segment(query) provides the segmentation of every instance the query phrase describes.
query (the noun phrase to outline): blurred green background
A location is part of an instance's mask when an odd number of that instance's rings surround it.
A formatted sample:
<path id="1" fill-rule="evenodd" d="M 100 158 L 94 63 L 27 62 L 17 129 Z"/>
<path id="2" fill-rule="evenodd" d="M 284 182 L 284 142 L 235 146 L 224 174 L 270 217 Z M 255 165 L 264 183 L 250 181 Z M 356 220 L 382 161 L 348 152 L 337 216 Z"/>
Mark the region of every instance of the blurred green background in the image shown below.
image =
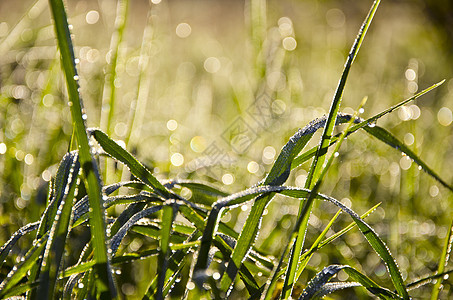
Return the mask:
<path id="1" fill-rule="evenodd" d="M 123 39 L 119 51 L 115 82 L 116 104 L 110 133 L 115 139 L 127 141 L 129 128 L 133 130 L 126 147 L 157 174 L 159 179 L 188 178 L 209 181 L 229 192 L 236 192 L 256 183 L 264 177 L 282 146 L 297 129 L 327 112 L 350 47 L 372 1 L 268 1 L 266 19 L 252 20 L 249 1 L 131 1 Z M 4 1 L 0 3 L 0 242 L 4 242 L 20 227 L 39 218 L 44 208 L 48 180 L 55 174 L 58 163 L 69 147 L 72 125 L 47 1 Z M 453 85 L 453 4 L 449 1 L 383 1 L 350 74 L 343 99 L 341 111 L 352 113 L 364 96 L 369 96 L 363 117 L 371 116 L 445 78 L 444 85 L 413 103 L 379 120 L 379 124 L 403 141 L 448 182 L 453 182 L 453 137 L 452 133 Z M 358 132 L 347 139 L 321 191 L 350 204 L 356 212 L 362 213 L 380 201 L 382 205 L 367 220 L 388 244 L 408 282 L 436 270 L 437 262 L 451 219 L 452 194 L 416 167 L 407 157 L 367 136 L 365 132 Z M 107 130 L 105 121 L 109 108 L 103 100 L 105 76 L 111 57 L 110 47 L 118 4 L 111 0 L 85 1 L 66 1 L 78 63 L 81 91 L 90 126 Z M 381 283 L 389 282 L 385 269 L 359 232 L 353 231 L 315 255 L 309 264 L 317 269 L 335 263 L 350 263 Z M 270 254 L 279 256 L 297 214 L 299 202 L 278 196 L 268 208 L 257 244 Z M 125 296 L 139 295 L 141 278 L 154 269 L 150 266 L 124 272 L 120 287 Z M 311 218 L 308 240 L 317 236 L 336 209 L 327 203 L 320 203 Z M 247 206 L 226 215 L 223 220 L 239 231 L 247 215 Z M 308 163 L 295 170 L 287 184 L 303 187 L 308 168 Z M 122 168 L 114 166 L 103 173 L 105 184 L 117 181 Z M 145 27 L 151 39 L 140 55 Z M 351 220 L 343 215 L 334 230 L 340 229 Z M 431 288 L 422 288 L 412 295 L 422 298 Z M 451 288 L 447 283 L 441 296 L 446 298 Z M 24 252 L 28 241 L 19 241 Z M 142 73 L 139 64 L 147 64 Z M 237 131 L 244 131 L 237 141 Z M 310 145 L 316 145 L 316 135 Z"/>

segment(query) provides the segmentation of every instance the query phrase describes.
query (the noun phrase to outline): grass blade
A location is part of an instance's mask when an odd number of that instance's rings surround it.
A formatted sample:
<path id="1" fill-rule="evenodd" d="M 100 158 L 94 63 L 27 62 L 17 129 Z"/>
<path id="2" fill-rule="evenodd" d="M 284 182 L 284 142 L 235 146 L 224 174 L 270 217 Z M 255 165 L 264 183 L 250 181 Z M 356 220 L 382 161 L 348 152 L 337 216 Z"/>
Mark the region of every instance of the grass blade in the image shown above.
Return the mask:
<path id="1" fill-rule="evenodd" d="M 363 129 L 370 134 L 388 145 L 400 151 L 405 154 L 409 157 L 416 163 L 427 173 L 435 179 L 445 187 L 452 191 L 453 191 L 453 187 L 447 183 L 428 166 L 411 150 L 403 143 L 400 141 L 389 132 L 383 128 L 378 126 L 371 127 L 366 125 Z"/>
<path id="2" fill-rule="evenodd" d="M 430 91 L 438 87 L 446 81 L 442 79 L 442 81 L 431 86 L 427 88 L 413 96 L 383 111 L 355 125 L 348 131 L 350 135 L 358 130 L 376 122 L 380 118 L 387 114 L 392 112 L 406 104 L 417 99 Z M 318 148 L 314 147 L 299 156 L 294 159 L 291 166 L 291 170 L 295 168 L 302 164 L 311 158 L 316 154 L 317 149 Z M 335 143 L 338 139 L 338 136 L 332 138 L 329 147 Z"/>
<path id="3" fill-rule="evenodd" d="M 114 141 L 103 132 L 98 129 L 90 129 L 90 132 L 96 140 L 106 152 L 114 158 L 125 164 L 130 170 L 133 175 L 149 186 L 157 193 L 161 196 L 167 199 L 171 197 L 172 195 L 151 173 L 150 171 L 126 150 Z"/>
<path id="4" fill-rule="evenodd" d="M 35 223 L 30 223 L 22 227 L 14 233 L 11 237 L 0 249 L 0 267 L 2 266 L 11 249 L 21 237 L 27 234 L 32 231 L 37 230 L 40 223 L 41 222 L 33 222 Z"/>
<path id="5" fill-rule="evenodd" d="M 382 299 L 398 299 L 399 297 L 390 291 L 379 286 L 364 275 L 359 272 L 353 268 L 349 266 L 345 265 L 331 265 L 326 267 L 313 278 L 308 284 L 302 295 L 300 296 L 299 300 L 304 300 L 318 298 L 322 297 L 325 291 L 323 288 L 330 279 L 336 275 L 339 271 L 343 270 L 355 280 L 369 290 L 373 294 L 377 296 Z"/>
<path id="6" fill-rule="evenodd" d="M 323 133 L 313 161 L 309 171 L 305 186 L 307 188 L 313 188 L 321 183 L 319 180 L 326 156 L 328 148 L 330 144 L 336 119 L 338 114 L 343 93 L 350 69 L 354 61 L 380 2 L 380 0 L 376 0 L 373 4 L 366 18 L 350 51 L 339 83 L 332 101 L 326 125 Z M 295 276 L 298 266 L 298 258 L 302 251 L 308 223 L 308 219 L 312 209 L 314 197 L 312 196 L 305 203 L 301 203 L 299 210 L 298 217 L 301 221 L 296 240 L 292 250 L 290 258 L 288 262 L 289 266 L 281 296 L 282 300 L 290 297 L 295 280 Z"/>
<path id="7" fill-rule="evenodd" d="M 437 271 L 437 274 L 443 273 L 448 262 L 451 250 L 452 249 L 453 237 L 452 233 L 453 229 L 453 222 L 449 228 L 449 231 L 446 237 L 445 242 L 440 259 L 439 258 L 439 263 Z M 439 278 L 434 285 L 432 290 L 431 299 L 432 300 L 438 299 L 438 298 L 442 283 L 442 278 Z"/>
<path id="8" fill-rule="evenodd" d="M 102 197 L 100 177 L 95 163 L 92 157 L 85 124 L 86 116 L 83 112 L 83 105 L 78 90 L 78 77 L 75 65 L 75 58 L 65 9 L 62 0 L 49 0 L 52 15 L 58 44 L 60 50 L 62 67 L 65 74 L 70 107 L 73 124 L 77 139 L 79 151 L 80 161 L 83 171 L 83 176 L 87 190 L 91 209 L 90 220 L 92 239 L 94 246 L 94 251 L 96 262 L 95 271 L 97 274 L 96 285 L 100 298 L 116 298 L 116 288 L 113 283 L 112 275 L 109 268 L 109 262 L 106 242 L 104 212 L 101 202 Z"/>
<path id="9" fill-rule="evenodd" d="M 221 282 L 221 290 L 225 292 L 228 291 L 235 278 L 239 268 L 245 256 L 251 247 L 255 239 L 259 229 L 264 210 L 274 195 L 270 194 L 269 195 L 261 196 L 256 199 L 239 237 L 237 245 L 234 250 L 226 271 L 222 277 Z M 280 185 L 284 183 L 290 174 L 292 161 L 305 146 L 317 130 L 324 127 L 326 123 L 326 118 L 324 117 L 315 120 L 295 133 L 288 142 L 282 149 L 278 157 L 271 170 L 263 182 L 263 185 Z M 352 116 L 339 114 L 336 119 L 338 123 L 348 122 Z"/>

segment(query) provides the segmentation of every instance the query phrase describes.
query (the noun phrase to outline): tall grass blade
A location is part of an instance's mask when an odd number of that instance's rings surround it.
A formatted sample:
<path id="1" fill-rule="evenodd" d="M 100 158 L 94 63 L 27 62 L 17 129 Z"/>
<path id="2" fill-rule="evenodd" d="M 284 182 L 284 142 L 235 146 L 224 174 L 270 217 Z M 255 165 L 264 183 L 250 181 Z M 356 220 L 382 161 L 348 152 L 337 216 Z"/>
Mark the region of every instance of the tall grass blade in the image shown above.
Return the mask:
<path id="1" fill-rule="evenodd" d="M 163 207 L 161 229 L 160 233 L 159 246 L 160 249 L 158 259 L 158 266 L 157 270 L 158 276 L 158 282 L 156 300 L 163 300 L 164 296 L 164 288 L 166 280 L 166 273 L 168 266 L 168 259 L 171 254 L 170 243 L 170 238 L 172 231 L 172 227 L 173 221 L 177 212 L 176 205 L 173 201 L 173 203 L 169 203 Z"/>
<path id="2" fill-rule="evenodd" d="M 448 262 L 452 247 L 453 239 L 453 221 L 449 228 L 449 231 L 446 237 L 444 245 L 441 256 L 439 260 L 439 266 L 438 264 L 437 274 L 439 274 L 443 273 Z M 431 300 L 439 299 L 438 298 L 439 294 L 442 284 L 442 279 L 444 278 L 439 278 L 434 285 L 432 291 L 431 296 Z"/>
<path id="3" fill-rule="evenodd" d="M 78 90 L 78 77 L 75 64 L 75 58 L 65 9 L 62 0 L 49 0 L 52 15 L 58 44 L 60 50 L 62 67 L 65 74 L 70 107 L 74 129 L 76 133 L 79 151 L 79 158 L 83 171 L 83 176 L 89 199 L 91 211 L 90 220 L 91 232 L 95 258 L 97 263 L 95 267 L 96 277 L 96 287 L 101 298 L 116 298 L 116 288 L 113 283 L 112 275 L 110 271 L 108 258 L 105 231 L 106 227 L 104 217 L 104 210 L 101 201 L 102 197 L 101 192 L 101 183 L 96 164 L 91 155 L 85 123 L 86 115 L 83 111 L 83 105 Z"/>

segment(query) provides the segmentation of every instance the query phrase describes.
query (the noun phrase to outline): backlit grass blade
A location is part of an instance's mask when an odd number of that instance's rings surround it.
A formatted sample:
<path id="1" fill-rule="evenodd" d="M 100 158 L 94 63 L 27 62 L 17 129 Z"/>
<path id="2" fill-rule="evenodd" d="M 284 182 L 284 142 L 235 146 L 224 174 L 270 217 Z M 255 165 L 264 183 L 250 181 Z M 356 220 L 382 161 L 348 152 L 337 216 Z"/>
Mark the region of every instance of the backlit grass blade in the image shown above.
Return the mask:
<path id="1" fill-rule="evenodd" d="M 49 234 L 49 238 L 43 258 L 43 262 L 39 278 L 40 283 L 37 290 L 37 297 L 40 299 L 54 298 L 55 286 L 61 266 L 62 258 L 66 243 L 66 239 L 69 232 L 71 219 L 73 202 L 77 192 L 78 179 L 80 167 L 77 152 L 73 152 L 66 155 L 70 156 L 72 162 L 69 173 L 67 178 L 67 182 L 64 183 L 65 189 L 56 214 L 55 219 Z"/>
<path id="2" fill-rule="evenodd" d="M 222 277 L 221 282 L 221 290 L 227 293 L 236 276 L 239 267 L 256 238 L 264 210 L 274 195 L 270 194 L 258 197 L 252 207 L 248 217 L 242 230 L 237 245 L 234 250 L 226 271 Z M 327 118 L 323 117 L 313 121 L 302 129 L 298 130 L 290 139 L 287 144 L 283 147 L 276 161 L 262 184 L 265 185 L 280 185 L 284 183 L 290 174 L 292 161 L 305 146 L 317 130 L 325 126 Z M 343 123 L 349 121 L 352 116 L 339 114 L 336 119 L 338 123 Z"/>
<path id="3" fill-rule="evenodd" d="M 49 0 L 52 15 L 54 22 L 54 26 L 61 56 L 61 64 L 65 75 L 71 113 L 73 124 L 77 139 L 79 151 L 79 159 L 83 172 L 83 176 L 89 199 L 91 208 L 90 221 L 92 240 L 94 247 L 95 258 L 97 263 L 94 269 L 97 274 L 96 278 L 96 287 L 101 298 L 116 298 L 116 289 L 113 283 L 112 274 L 110 273 L 105 233 L 106 227 L 104 217 L 104 210 L 102 205 L 101 184 L 100 178 L 96 164 L 92 157 L 85 123 L 86 119 L 86 115 L 83 111 L 83 105 L 78 90 L 78 77 L 75 64 L 75 57 L 65 9 L 62 0 Z"/>
<path id="4" fill-rule="evenodd" d="M 437 274 L 443 273 L 448 262 L 450 254 L 452 248 L 453 238 L 452 231 L 453 233 L 453 221 L 449 228 L 449 231 L 446 237 L 444 245 L 439 261 L 438 269 L 437 270 Z M 432 291 L 431 296 L 431 300 L 439 299 L 438 298 L 439 294 L 442 284 L 442 278 L 439 278 L 434 285 Z"/>
<path id="5" fill-rule="evenodd" d="M 319 290 L 318 290 L 313 299 L 321 299 L 328 295 L 337 291 L 340 290 L 348 288 L 361 286 L 359 283 L 355 282 L 328 282 Z"/>
<path id="6" fill-rule="evenodd" d="M 0 284 L 0 298 L 4 298 L 4 295 L 17 285 L 27 273 L 34 265 L 35 263 L 42 254 L 42 253 L 45 248 L 48 236 L 47 233 L 29 250 L 22 261 L 18 264 L 15 267 L 3 280 Z"/>
<path id="7" fill-rule="evenodd" d="M 110 45 L 110 59 L 106 70 L 102 101 L 103 101 L 102 107 L 108 107 L 108 110 L 102 108 L 101 119 L 101 126 L 107 135 L 111 136 L 112 123 L 115 110 L 116 94 L 115 80 L 117 80 L 117 66 L 120 46 L 123 38 L 128 12 L 129 0 L 119 0 L 117 3 L 117 12 L 115 22 L 115 29 L 112 35 Z"/>
<path id="8" fill-rule="evenodd" d="M 161 196 L 167 199 L 171 197 L 172 194 L 151 174 L 151 172 L 125 149 L 119 145 L 104 133 L 98 129 L 90 129 L 90 132 L 103 149 L 103 150 L 114 158 L 125 164 L 130 170 L 133 175 L 146 184 L 152 188 Z"/>
<path id="9" fill-rule="evenodd" d="M 413 101 L 439 86 L 445 82 L 445 80 L 440 81 L 442 82 L 437 83 L 409 98 L 381 112 L 367 119 L 362 121 L 358 124 L 354 125 L 349 131 L 349 135 L 353 133 L 360 129 L 375 123 L 377 120 L 385 115 L 390 113 L 394 111 L 404 105 L 412 101 Z M 293 169 L 307 161 L 315 155 L 318 148 L 314 147 L 299 156 L 294 159 L 292 163 L 291 169 Z M 332 138 L 329 147 L 337 141 L 338 136 Z"/>
<path id="10" fill-rule="evenodd" d="M 129 230 L 136 222 L 150 214 L 155 213 L 162 209 L 164 207 L 160 206 L 153 206 L 155 207 L 148 208 L 139 212 L 135 214 L 129 219 L 127 221 L 110 240 L 110 247 L 112 255 L 115 255 L 116 252 L 121 243 L 122 240 Z"/>
<path id="11" fill-rule="evenodd" d="M 302 295 L 300 296 L 299 300 L 317 299 L 323 296 L 325 292 L 323 288 L 330 279 L 336 275 L 339 271 L 344 270 L 351 278 L 359 283 L 369 290 L 373 294 L 377 296 L 382 299 L 399 299 L 399 297 L 392 292 L 388 290 L 381 287 L 359 272 L 353 268 L 349 266 L 345 265 L 331 265 L 326 267 L 313 278 L 308 284 Z"/>
<path id="12" fill-rule="evenodd" d="M 281 296 L 282 300 L 291 295 L 294 284 L 296 282 L 297 278 L 296 274 L 301 272 L 305 268 L 304 264 L 299 265 L 298 263 L 300 254 L 302 253 L 306 230 L 308 223 L 308 221 L 315 197 L 318 192 L 329 169 L 334 159 L 334 154 L 332 154 L 325 164 L 323 168 L 317 176 L 316 181 L 308 198 L 305 204 L 300 206 L 301 210 L 300 210 L 296 224 L 292 233 L 290 241 L 287 245 L 293 248 L 290 252 L 290 257 Z M 359 112 L 365 104 L 367 100 L 366 96 L 362 101 L 357 110 L 351 118 L 346 129 L 340 136 L 336 145 L 333 151 L 337 153 L 339 150 L 352 125 L 357 119 Z M 304 185 L 308 186 L 311 184 L 309 177 Z M 316 170 L 312 168 L 310 172 L 312 173 Z M 316 159 L 313 161 L 315 163 Z"/>
<path id="13" fill-rule="evenodd" d="M 33 231 L 38 229 L 40 222 L 33 222 L 35 223 L 30 223 L 22 227 L 14 233 L 6 243 L 1 247 L 0 252 L 0 267 L 2 266 L 11 249 L 21 237 Z"/>
<path id="14" fill-rule="evenodd" d="M 453 273 L 453 269 L 449 269 L 451 270 L 444 271 L 443 273 L 438 273 L 424 277 L 408 284 L 406 286 L 408 290 L 412 290 L 415 289 L 420 288 L 420 287 L 430 283 L 433 283 L 433 281 L 444 277 Z"/>
<path id="15" fill-rule="evenodd" d="M 371 127 L 366 125 L 363 129 L 370 134 L 388 145 L 400 151 L 406 155 L 419 165 L 421 169 L 422 169 L 445 187 L 452 191 L 453 191 L 453 187 L 447 183 L 428 166 L 411 150 L 403 143 L 400 141 L 389 132 L 383 128 L 378 126 Z"/>

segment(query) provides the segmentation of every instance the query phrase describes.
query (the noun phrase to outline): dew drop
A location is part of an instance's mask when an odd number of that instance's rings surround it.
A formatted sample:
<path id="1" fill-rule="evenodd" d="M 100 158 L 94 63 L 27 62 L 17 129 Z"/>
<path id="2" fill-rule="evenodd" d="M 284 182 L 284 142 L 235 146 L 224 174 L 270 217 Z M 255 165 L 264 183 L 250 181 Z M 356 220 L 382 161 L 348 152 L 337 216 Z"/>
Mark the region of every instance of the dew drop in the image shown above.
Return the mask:
<path id="1" fill-rule="evenodd" d="M 421 170 L 422 170 L 422 166 L 418 166 L 418 169 Z"/>
<path id="2" fill-rule="evenodd" d="M 376 124 L 375 123 L 371 123 L 367 125 L 372 128 L 376 126 Z"/>
<path id="3" fill-rule="evenodd" d="M 364 113 L 364 109 L 362 108 L 360 108 L 359 111 L 360 114 Z"/>
<path id="4" fill-rule="evenodd" d="M 73 29 L 73 25 L 71 24 L 68 25 L 69 30 L 72 30 Z"/>
<path id="5" fill-rule="evenodd" d="M 84 284 L 83 283 L 79 283 L 78 286 L 78 288 L 83 289 L 84 288 Z"/>
<path id="6" fill-rule="evenodd" d="M 75 64 L 79 64 L 80 62 L 80 61 L 77 57 L 74 61 Z"/>
<path id="7" fill-rule="evenodd" d="M 335 152 L 334 155 L 334 157 L 338 157 L 339 156 L 339 152 Z"/>
<path id="8" fill-rule="evenodd" d="M 87 120 L 87 115 L 86 114 L 82 114 L 82 118 L 83 120 Z"/>
<path id="9" fill-rule="evenodd" d="M 77 81 L 79 80 L 79 76 L 78 75 L 74 75 L 73 79 Z"/>

